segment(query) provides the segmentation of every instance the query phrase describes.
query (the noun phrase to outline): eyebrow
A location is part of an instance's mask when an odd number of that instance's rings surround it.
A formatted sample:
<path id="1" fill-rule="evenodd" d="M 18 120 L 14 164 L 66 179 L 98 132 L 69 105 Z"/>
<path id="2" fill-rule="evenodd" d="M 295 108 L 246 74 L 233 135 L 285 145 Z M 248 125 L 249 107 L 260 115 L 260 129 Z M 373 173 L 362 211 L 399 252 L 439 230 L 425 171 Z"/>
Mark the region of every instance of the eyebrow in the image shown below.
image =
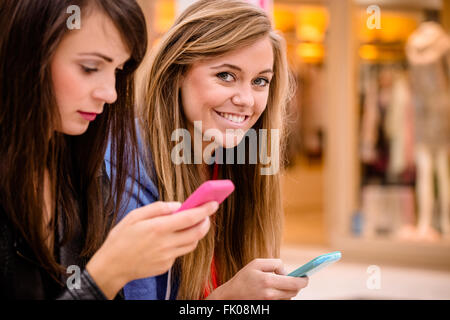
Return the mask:
<path id="1" fill-rule="evenodd" d="M 232 69 L 238 70 L 238 71 L 242 72 L 242 69 L 237 66 L 231 64 L 225 63 L 219 66 L 211 67 L 211 69 L 218 69 L 224 67 L 228 67 Z M 266 69 L 258 73 L 258 74 L 269 73 L 273 73 L 273 70 L 269 68 L 270 69 Z"/>
<path id="2" fill-rule="evenodd" d="M 113 63 L 113 59 L 100 53 L 96 52 L 91 52 L 87 53 L 80 53 L 77 55 L 81 56 L 85 56 L 87 55 L 92 56 L 96 56 L 101 58 L 106 61 L 111 63 L 112 61 Z"/>

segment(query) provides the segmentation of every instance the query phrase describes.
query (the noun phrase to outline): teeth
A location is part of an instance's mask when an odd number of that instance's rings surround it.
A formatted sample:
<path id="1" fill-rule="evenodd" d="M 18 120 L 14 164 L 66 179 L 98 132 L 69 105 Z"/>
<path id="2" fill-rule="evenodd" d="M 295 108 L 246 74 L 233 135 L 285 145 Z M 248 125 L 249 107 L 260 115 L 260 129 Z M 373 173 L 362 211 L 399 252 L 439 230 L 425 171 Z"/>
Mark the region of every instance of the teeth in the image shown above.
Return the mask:
<path id="1" fill-rule="evenodd" d="M 233 122 L 238 123 L 242 123 L 245 119 L 247 117 L 243 116 L 240 116 L 221 112 L 220 115 L 225 118 Z"/>

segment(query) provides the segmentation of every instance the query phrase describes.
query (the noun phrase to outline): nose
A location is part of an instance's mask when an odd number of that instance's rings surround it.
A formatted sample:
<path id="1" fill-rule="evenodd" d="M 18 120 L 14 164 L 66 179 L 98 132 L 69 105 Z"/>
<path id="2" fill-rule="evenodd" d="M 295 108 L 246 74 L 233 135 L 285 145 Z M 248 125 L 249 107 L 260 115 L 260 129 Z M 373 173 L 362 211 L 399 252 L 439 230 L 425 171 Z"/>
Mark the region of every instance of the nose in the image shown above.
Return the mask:
<path id="1" fill-rule="evenodd" d="M 105 103 L 111 104 L 115 102 L 117 99 L 117 92 L 115 86 L 115 78 L 112 80 L 106 81 L 98 85 L 93 92 L 93 97 L 94 99 L 103 101 Z"/>
<path id="2" fill-rule="evenodd" d="M 238 89 L 233 96 L 232 99 L 233 104 L 244 107 L 251 107 L 254 105 L 255 101 L 253 91 L 251 87 L 251 86 L 244 85 L 238 88 Z"/>

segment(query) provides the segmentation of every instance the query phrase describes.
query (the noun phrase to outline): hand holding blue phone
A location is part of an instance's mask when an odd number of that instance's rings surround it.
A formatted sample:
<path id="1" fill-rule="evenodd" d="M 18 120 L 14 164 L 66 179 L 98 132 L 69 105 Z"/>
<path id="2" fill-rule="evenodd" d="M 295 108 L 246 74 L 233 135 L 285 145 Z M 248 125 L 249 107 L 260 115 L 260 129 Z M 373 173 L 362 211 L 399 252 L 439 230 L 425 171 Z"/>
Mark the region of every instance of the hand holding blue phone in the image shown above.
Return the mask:
<path id="1" fill-rule="evenodd" d="M 340 251 L 336 251 L 331 253 L 321 255 L 315 258 L 304 265 L 295 270 L 288 274 L 288 276 L 299 277 L 303 277 L 310 276 L 318 271 L 335 262 L 339 260 L 342 256 Z"/>

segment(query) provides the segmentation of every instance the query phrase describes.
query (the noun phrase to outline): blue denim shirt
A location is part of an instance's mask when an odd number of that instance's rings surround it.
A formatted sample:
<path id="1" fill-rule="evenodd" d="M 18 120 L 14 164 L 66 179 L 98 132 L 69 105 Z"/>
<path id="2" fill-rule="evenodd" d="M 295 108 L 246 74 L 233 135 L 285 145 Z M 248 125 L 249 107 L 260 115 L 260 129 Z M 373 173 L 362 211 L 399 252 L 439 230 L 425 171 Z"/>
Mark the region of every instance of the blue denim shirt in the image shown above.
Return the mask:
<path id="1" fill-rule="evenodd" d="M 124 211 L 125 215 L 118 217 L 118 221 L 131 211 L 135 209 L 152 203 L 159 200 L 159 196 L 158 191 L 155 185 L 146 171 L 142 161 L 143 155 L 142 143 L 138 132 L 139 160 L 139 171 L 133 178 L 130 174 L 127 179 L 126 192 L 130 192 L 130 198 Z M 157 276 L 134 280 L 126 284 L 124 288 L 125 299 L 130 300 L 164 300 L 166 297 L 167 288 L 168 272 Z M 109 144 L 105 156 L 106 170 L 109 176 L 115 168 L 112 162 L 110 146 Z M 176 285 L 171 287 L 170 298 L 172 300 L 176 298 L 177 290 Z M 133 187 L 131 188 L 133 182 Z"/>

